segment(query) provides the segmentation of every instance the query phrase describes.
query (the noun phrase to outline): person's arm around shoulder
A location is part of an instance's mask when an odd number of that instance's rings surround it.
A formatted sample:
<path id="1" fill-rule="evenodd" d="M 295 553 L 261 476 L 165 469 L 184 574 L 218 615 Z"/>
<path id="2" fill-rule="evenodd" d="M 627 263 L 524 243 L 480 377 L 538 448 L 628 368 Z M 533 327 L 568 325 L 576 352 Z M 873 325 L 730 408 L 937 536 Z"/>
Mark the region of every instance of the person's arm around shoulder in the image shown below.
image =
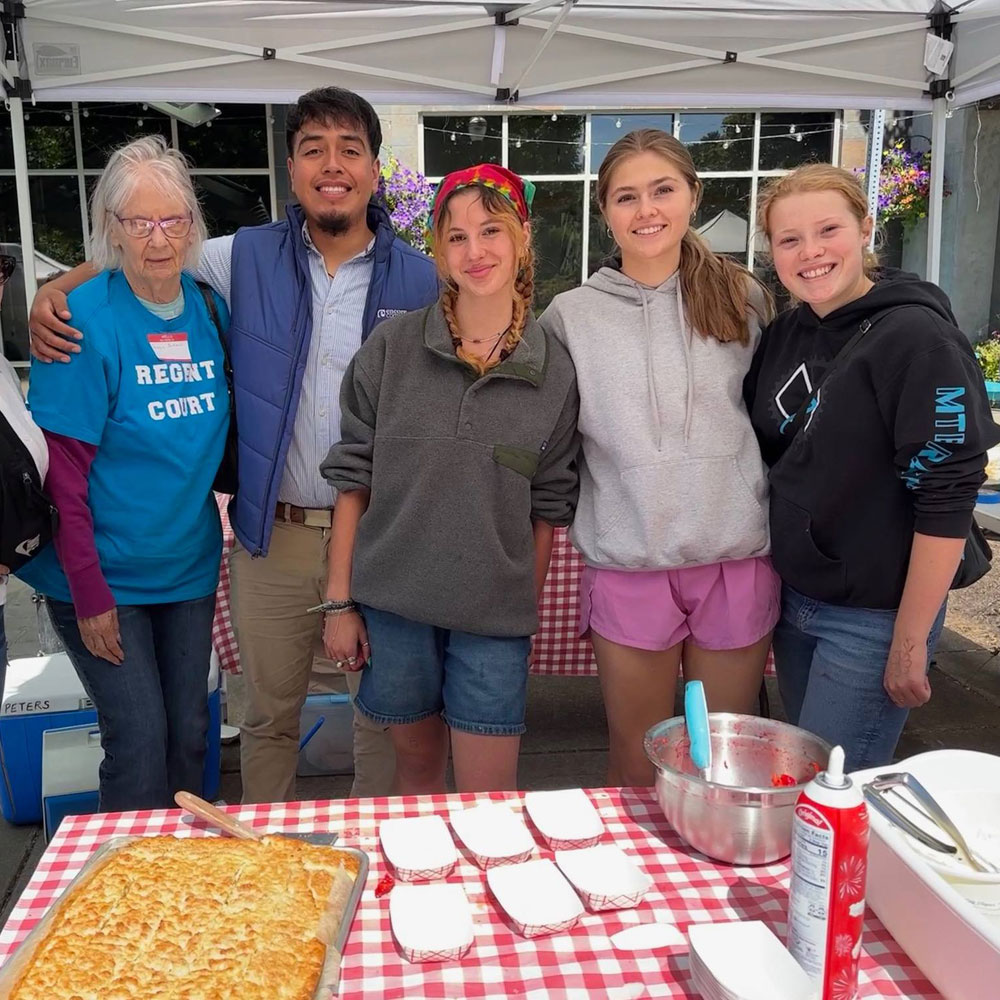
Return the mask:
<path id="1" fill-rule="evenodd" d="M 68 362 L 71 354 L 79 353 L 81 347 L 73 342 L 82 339 L 81 331 L 67 322 L 73 317 L 66 300 L 69 293 L 100 273 L 89 260 L 39 287 L 32 303 L 28 321 L 31 355 L 47 365 L 53 361 Z"/>
<path id="2" fill-rule="evenodd" d="M 89 260 L 39 287 L 32 304 L 28 321 L 31 355 L 47 365 L 53 361 L 68 362 L 71 354 L 80 352 L 77 342 L 84 336 L 78 328 L 68 323 L 73 317 L 67 301 L 69 293 L 101 272 Z M 206 240 L 195 276 L 212 286 L 229 305 L 231 271 L 232 235 Z"/>

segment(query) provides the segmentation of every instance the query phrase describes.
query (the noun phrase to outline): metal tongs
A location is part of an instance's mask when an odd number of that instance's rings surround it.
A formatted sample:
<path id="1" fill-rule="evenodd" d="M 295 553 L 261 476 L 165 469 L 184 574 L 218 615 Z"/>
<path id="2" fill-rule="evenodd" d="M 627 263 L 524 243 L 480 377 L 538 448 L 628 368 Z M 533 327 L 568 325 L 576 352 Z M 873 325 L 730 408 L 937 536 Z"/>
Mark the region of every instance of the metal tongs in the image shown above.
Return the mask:
<path id="1" fill-rule="evenodd" d="M 927 846 L 942 853 L 963 856 L 974 870 L 983 873 L 1000 874 L 1000 868 L 972 850 L 955 824 L 937 801 L 913 775 L 905 772 L 898 772 L 880 775 L 862 787 L 866 799 L 875 809 L 910 836 Z M 917 811 L 950 837 L 954 843 L 950 844 L 940 841 L 906 816 L 899 808 L 888 801 L 888 793 L 893 793 L 904 803 Z M 905 797 L 898 791 L 901 786 L 908 791 L 914 802 Z"/>

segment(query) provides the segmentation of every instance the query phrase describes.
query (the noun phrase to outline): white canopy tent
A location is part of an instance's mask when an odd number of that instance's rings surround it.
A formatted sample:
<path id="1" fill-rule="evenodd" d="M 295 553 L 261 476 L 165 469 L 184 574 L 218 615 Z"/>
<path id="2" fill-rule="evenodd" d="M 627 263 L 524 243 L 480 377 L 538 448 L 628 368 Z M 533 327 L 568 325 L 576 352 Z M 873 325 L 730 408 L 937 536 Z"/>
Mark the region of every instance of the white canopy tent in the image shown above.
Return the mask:
<path id="1" fill-rule="evenodd" d="M 520 108 L 606 107 L 933 108 L 933 146 L 943 150 L 946 108 L 1000 93 L 1000 0 L 957 0 L 950 6 L 929 0 L 536 0 L 522 4 L 452 0 L 27 0 L 22 4 L 4 3 L 8 37 L 15 40 L 16 56 L 2 70 L 10 99 L 24 253 L 33 252 L 22 114 L 23 100 L 290 102 L 311 87 L 331 82 L 357 91 L 376 104 L 478 106 L 518 102 Z M 940 262 L 941 157 L 936 157 L 932 177 L 928 271 L 936 279 Z M 943 40 L 955 44 L 950 58 L 931 72 L 933 50 Z M 877 169 L 881 150 L 879 133 L 868 162 Z"/>

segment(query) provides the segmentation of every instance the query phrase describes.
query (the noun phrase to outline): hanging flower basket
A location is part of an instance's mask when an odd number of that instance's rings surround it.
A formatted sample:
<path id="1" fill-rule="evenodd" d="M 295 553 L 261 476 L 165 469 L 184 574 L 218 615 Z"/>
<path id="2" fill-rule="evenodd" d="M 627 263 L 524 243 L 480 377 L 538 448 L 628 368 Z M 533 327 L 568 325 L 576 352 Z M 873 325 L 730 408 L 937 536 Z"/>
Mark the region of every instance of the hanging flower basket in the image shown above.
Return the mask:
<path id="1" fill-rule="evenodd" d="M 881 222 L 899 221 L 906 227 L 912 226 L 927 216 L 929 200 L 931 152 L 917 153 L 905 149 L 903 141 L 898 141 L 883 151 L 879 182 L 878 205 L 878 217 Z M 945 195 L 951 193 L 945 190 Z"/>
<path id="2" fill-rule="evenodd" d="M 420 173 L 404 166 L 394 154 L 389 154 L 382 164 L 376 196 L 386 207 L 397 235 L 419 251 L 428 252 L 427 229 L 431 204 L 435 187 Z"/>

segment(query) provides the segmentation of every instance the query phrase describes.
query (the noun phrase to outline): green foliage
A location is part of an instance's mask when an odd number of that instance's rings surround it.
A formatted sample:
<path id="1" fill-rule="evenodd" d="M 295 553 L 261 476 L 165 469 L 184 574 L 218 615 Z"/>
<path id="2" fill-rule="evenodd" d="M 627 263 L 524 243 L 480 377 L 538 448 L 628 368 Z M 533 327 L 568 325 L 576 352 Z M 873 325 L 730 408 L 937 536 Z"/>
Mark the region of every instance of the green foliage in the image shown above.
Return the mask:
<path id="1" fill-rule="evenodd" d="M 1000 381 L 1000 330 L 994 330 L 983 340 L 974 346 L 974 350 L 984 377 L 988 381 Z"/>

